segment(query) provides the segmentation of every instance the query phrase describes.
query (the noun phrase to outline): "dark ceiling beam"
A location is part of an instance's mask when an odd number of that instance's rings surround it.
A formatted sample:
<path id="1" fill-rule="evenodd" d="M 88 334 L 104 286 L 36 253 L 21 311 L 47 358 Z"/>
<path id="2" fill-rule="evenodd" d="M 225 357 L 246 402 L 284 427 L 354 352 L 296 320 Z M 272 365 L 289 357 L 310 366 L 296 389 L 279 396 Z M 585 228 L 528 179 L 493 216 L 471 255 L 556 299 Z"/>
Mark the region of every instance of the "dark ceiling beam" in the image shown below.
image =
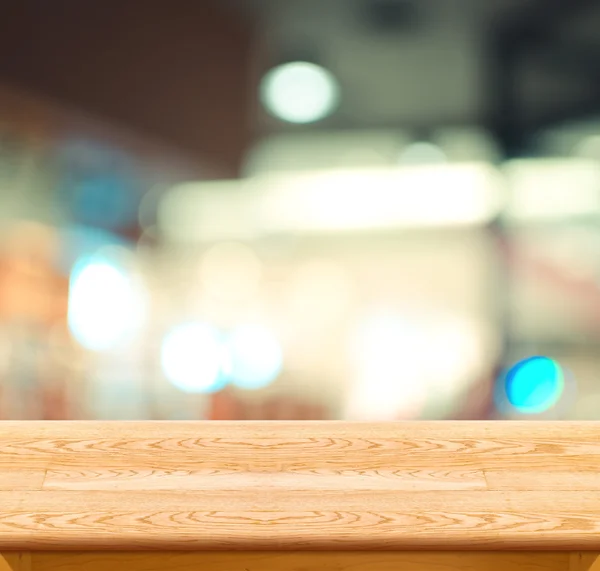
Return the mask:
<path id="1" fill-rule="evenodd" d="M 567 79 L 571 79 L 585 83 L 596 90 L 600 90 L 600 52 L 597 48 L 581 45 L 568 45 L 562 42 L 556 42 L 551 45 L 533 53 L 534 61 L 539 61 L 540 65 L 559 74 Z"/>
<path id="2" fill-rule="evenodd" d="M 255 86 L 250 66 L 253 55 L 253 29 L 248 21 L 220 4 L 219 0 L 107 0 L 99 1 L 61 0 L 19 0 L 3 6 L 0 18 L 0 82 L 21 87 L 40 97 L 55 101 L 67 108 L 80 110 L 95 118 L 157 140 L 197 158 L 203 165 L 208 163 L 225 176 L 235 176 L 248 146 L 253 141 L 250 118 L 254 103 Z"/>
<path id="3" fill-rule="evenodd" d="M 496 29 L 500 41 L 507 44 L 506 49 L 519 52 L 534 48 L 538 48 L 542 45 L 556 40 L 560 30 L 582 12 L 598 6 L 598 0 L 537 0 L 520 9 L 504 22 L 500 22 Z"/>
<path id="4" fill-rule="evenodd" d="M 525 128 L 528 133 L 538 132 L 542 130 L 561 125 L 569 122 L 584 121 L 595 115 L 600 117 L 600 98 L 596 95 L 590 95 L 590 97 L 584 101 L 579 101 L 559 106 L 527 121 Z"/>
<path id="5" fill-rule="evenodd" d="M 509 157 L 520 153 L 523 145 L 523 133 L 521 127 L 521 115 L 522 111 L 519 98 L 517 49 L 512 44 L 507 43 L 502 33 L 491 36 L 489 48 L 491 58 L 487 68 L 487 79 L 486 84 L 488 105 L 485 126 L 492 132 L 505 156 Z"/>
<path id="6" fill-rule="evenodd" d="M 531 121 L 530 110 L 524 109 L 520 97 L 519 77 L 525 59 L 532 54 L 545 66 L 550 66 L 560 73 L 589 85 L 593 98 L 600 94 L 598 66 L 590 52 L 583 53 L 576 47 L 567 46 L 560 38 L 563 27 L 584 12 L 598 6 L 598 0 L 538 0 L 521 8 L 505 21 L 497 24 L 491 35 L 489 48 L 491 57 L 488 80 L 489 106 L 486 124 L 496 137 L 506 156 L 518 155 L 525 150 L 532 126 L 548 126 L 551 119 L 562 117 L 563 110 L 555 115 L 550 113 L 541 120 Z M 565 113 L 574 109 L 565 107 Z"/>

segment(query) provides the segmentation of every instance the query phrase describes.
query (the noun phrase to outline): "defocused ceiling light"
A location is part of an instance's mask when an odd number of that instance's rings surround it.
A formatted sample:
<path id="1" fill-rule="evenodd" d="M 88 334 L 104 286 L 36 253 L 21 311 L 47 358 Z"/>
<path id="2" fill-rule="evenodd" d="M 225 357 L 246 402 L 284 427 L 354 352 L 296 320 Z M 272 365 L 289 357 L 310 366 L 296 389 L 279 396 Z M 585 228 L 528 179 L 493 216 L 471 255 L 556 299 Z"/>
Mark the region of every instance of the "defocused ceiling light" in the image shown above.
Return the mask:
<path id="1" fill-rule="evenodd" d="M 321 66 L 308 62 L 298 61 L 283 64 L 271 69 L 263 78 L 260 88 L 260 98 L 267 111 L 279 119 L 292 123 L 302 124 L 316 122 L 330 115 L 338 105 L 340 95 L 338 82 L 332 74 Z"/>
<path id="2" fill-rule="evenodd" d="M 188 183 L 167 194 L 161 203 L 159 223 L 166 240 L 180 241 L 244 240 L 248 237 L 282 233 L 300 233 L 446 227 L 479 225 L 487 223 L 498 215 L 504 203 L 504 188 L 499 173 L 491 165 L 476 163 L 447 164 L 437 165 L 418 165 L 402 168 L 344 169 L 282 174 L 243 180 L 223 186 L 210 182 Z"/>
<path id="3" fill-rule="evenodd" d="M 503 168 L 510 191 L 510 196 L 504 216 L 507 221 L 520 222 L 563 220 L 588 216 L 596 217 L 600 212 L 600 162 L 581 158 L 545 158 L 543 159 L 517 159 L 507 162 Z"/>

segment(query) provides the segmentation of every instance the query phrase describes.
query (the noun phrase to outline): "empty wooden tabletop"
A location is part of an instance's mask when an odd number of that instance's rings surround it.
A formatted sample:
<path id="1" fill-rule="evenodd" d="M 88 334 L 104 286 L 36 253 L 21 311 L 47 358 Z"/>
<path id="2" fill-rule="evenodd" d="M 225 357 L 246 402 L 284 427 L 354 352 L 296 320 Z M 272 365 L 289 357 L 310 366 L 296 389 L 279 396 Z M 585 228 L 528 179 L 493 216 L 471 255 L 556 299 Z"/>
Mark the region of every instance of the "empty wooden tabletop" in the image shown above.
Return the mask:
<path id="1" fill-rule="evenodd" d="M 347 423 L 335 422 L 1 422 L 0 427 L 0 550 L 105 550 L 157 549 L 162 550 L 363 550 L 500 550 L 600 550 L 600 423 L 496 422 Z"/>

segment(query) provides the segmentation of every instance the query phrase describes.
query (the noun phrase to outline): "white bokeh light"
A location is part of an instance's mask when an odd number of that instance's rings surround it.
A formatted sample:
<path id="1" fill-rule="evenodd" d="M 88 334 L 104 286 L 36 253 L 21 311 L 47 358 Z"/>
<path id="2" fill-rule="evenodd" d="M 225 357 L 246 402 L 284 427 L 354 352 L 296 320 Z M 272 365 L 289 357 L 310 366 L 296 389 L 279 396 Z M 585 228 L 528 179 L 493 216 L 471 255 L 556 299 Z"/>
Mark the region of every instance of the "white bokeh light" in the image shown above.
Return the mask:
<path id="1" fill-rule="evenodd" d="M 283 359 L 280 344 L 273 334 L 266 328 L 259 325 L 245 325 L 236 329 L 231 336 L 228 343 L 230 360 L 230 367 L 229 374 L 234 385 L 244 389 L 258 389 L 267 386 L 277 377 L 281 370 Z"/>
<path id="2" fill-rule="evenodd" d="M 427 386 L 422 381 L 420 368 L 423 346 L 423 335 L 413 325 L 394 316 L 380 315 L 365 323 L 353 348 L 359 383 L 352 388 L 347 414 L 351 418 L 357 420 L 393 420 L 404 417 L 413 418 L 425 404 L 427 394 Z"/>
<path id="3" fill-rule="evenodd" d="M 457 396 L 467 390 L 470 382 L 480 377 L 485 370 L 486 356 L 484 328 L 479 327 L 464 316 L 422 310 L 403 313 L 387 312 L 373 315 L 360 327 L 352 351 L 357 376 L 350 391 L 346 414 L 351 420 L 393 420 L 419 418 L 432 403 L 436 405 L 454 403 Z"/>
<path id="4" fill-rule="evenodd" d="M 217 332 L 211 327 L 202 323 L 191 323 L 178 326 L 169 332 L 163 342 L 161 352 L 161 364 L 166 377 L 176 388 L 189 393 L 206 393 L 213 392 L 221 388 L 224 384 L 221 373 L 227 362 L 226 350 Z"/>
<path id="5" fill-rule="evenodd" d="M 315 64 L 307 62 L 290 62 L 274 68 L 267 73 L 261 83 L 261 99 L 264 105 L 269 112 L 280 119 L 293 123 L 311 123 L 322 119 L 331 114 L 339 103 L 339 87 L 337 81 L 329 71 Z"/>
<path id="6" fill-rule="evenodd" d="M 69 327 L 75 339 L 85 348 L 95 351 L 110 350 L 130 340 L 141 327 L 145 318 L 146 304 L 145 293 L 132 277 L 123 268 L 109 260 L 98 256 L 90 256 L 82 259 L 75 265 L 71 274 L 69 295 L 68 318 Z"/>

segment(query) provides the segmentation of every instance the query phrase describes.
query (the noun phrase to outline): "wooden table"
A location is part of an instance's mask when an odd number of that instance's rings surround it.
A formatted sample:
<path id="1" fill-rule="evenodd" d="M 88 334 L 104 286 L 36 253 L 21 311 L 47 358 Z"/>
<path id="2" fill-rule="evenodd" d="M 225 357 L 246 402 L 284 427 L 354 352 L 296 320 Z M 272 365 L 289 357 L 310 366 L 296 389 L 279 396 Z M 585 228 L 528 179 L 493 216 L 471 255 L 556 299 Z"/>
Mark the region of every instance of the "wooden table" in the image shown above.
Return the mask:
<path id="1" fill-rule="evenodd" d="M 472 422 L 370 423 L 318 422 L 85 422 L 1 422 L 0 437 L 0 570 L 22 571 L 425 571 L 474 570 L 583 571 L 600 569 L 600 504 L 600 423 Z"/>

